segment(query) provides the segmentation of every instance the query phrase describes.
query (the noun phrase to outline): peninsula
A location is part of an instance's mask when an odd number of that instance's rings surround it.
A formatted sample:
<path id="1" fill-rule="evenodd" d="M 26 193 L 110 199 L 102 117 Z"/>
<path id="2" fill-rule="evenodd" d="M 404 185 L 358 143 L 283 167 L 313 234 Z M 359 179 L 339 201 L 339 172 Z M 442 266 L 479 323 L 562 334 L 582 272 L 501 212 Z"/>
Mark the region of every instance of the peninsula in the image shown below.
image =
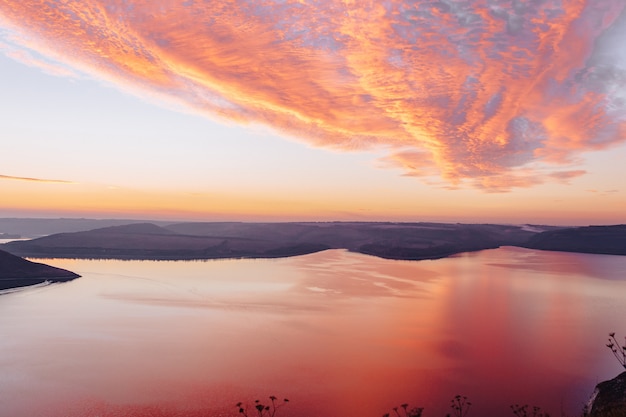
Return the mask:
<path id="1" fill-rule="evenodd" d="M 79 275 L 69 271 L 43 264 L 29 261 L 1 250 L 0 251 L 0 290 L 28 286 L 42 283 L 47 281 L 54 282 L 65 282 L 79 277 Z"/>

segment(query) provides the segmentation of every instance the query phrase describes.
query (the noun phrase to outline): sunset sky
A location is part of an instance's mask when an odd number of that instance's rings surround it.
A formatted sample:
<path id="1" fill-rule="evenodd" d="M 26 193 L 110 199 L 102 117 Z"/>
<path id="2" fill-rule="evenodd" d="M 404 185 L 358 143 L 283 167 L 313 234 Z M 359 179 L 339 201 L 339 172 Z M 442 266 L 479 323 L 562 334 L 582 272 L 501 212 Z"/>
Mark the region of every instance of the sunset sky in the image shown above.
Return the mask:
<path id="1" fill-rule="evenodd" d="M 265 221 L 372 220 L 569 224 L 611 224 L 626 223 L 626 1 L 620 0 L 444 0 L 440 1 L 238 0 L 0 0 L 0 217 L 71 217 Z"/>

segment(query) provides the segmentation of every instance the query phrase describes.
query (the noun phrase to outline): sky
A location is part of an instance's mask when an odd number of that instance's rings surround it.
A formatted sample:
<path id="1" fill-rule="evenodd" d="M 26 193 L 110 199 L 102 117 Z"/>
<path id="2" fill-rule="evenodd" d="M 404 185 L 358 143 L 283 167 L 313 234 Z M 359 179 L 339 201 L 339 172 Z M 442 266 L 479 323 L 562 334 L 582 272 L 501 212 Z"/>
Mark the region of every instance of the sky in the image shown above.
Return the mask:
<path id="1" fill-rule="evenodd" d="M 134 0 L 0 0 L 0 217 L 72 217 L 223 221 L 424 221 L 561 224 L 573 225 L 626 223 L 626 53 L 626 3 L 622 0 L 446 0 L 442 1 L 268 0 Z"/>

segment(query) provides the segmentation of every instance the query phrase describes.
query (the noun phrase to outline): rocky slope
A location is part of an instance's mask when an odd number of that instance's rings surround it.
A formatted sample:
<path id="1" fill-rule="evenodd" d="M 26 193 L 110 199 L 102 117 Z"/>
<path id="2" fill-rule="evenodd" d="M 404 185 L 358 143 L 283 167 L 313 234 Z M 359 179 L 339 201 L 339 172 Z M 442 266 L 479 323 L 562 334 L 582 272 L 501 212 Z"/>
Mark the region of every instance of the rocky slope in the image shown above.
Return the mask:
<path id="1" fill-rule="evenodd" d="M 602 382 L 597 385 L 588 405 L 588 417 L 611 417 L 626 416 L 626 372 L 623 372 L 615 378 L 611 380 Z"/>

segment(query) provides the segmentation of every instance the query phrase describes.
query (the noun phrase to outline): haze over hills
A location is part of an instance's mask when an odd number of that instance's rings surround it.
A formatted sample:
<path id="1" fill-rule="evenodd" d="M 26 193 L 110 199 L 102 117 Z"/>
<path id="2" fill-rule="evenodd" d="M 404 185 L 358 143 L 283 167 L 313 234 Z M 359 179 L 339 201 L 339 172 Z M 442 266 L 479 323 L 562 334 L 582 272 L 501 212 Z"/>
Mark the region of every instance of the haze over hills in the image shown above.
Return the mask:
<path id="1" fill-rule="evenodd" d="M 521 245 L 538 231 L 524 226 L 427 223 L 374 223 L 362 222 L 312 223 L 247 223 L 223 222 L 219 223 L 182 223 L 163 226 L 148 223 L 109 227 L 82 232 L 56 234 L 27 241 L 15 241 L 4 245 L 5 250 L 20 256 L 43 257 L 67 257 L 141 259 L 198 259 L 250 257 L 278 257 L 299 255 L 327 249 L 343 249 L 393 259 L 428 259 L 444 257 L 456 253 L 493 248 L 504 245 Z"/>
<path id="2" fill-rule="evenodd" d="M 59 233 L 63 233 L 85 231 L 112 226 L 146 222 L 146 220 L 112 219 L 63 218 L 0 218 L 0 234 L 6 234 L 6 239 L 23 238 L 34 238 Z M 157 225 L 164 225 L 171 224 L 171 222 L 159 221 L 149 221 Z"/>
<path id="3" fill-rule="evenodd" d="M 69 271 L 39 263 L 32 262 L 11 254 L 4 251 L 0 250 L 0 290 L 39 284 L 46 281 L 59 282 L 68 281 L 79 277 L 79 275 Z"/>

